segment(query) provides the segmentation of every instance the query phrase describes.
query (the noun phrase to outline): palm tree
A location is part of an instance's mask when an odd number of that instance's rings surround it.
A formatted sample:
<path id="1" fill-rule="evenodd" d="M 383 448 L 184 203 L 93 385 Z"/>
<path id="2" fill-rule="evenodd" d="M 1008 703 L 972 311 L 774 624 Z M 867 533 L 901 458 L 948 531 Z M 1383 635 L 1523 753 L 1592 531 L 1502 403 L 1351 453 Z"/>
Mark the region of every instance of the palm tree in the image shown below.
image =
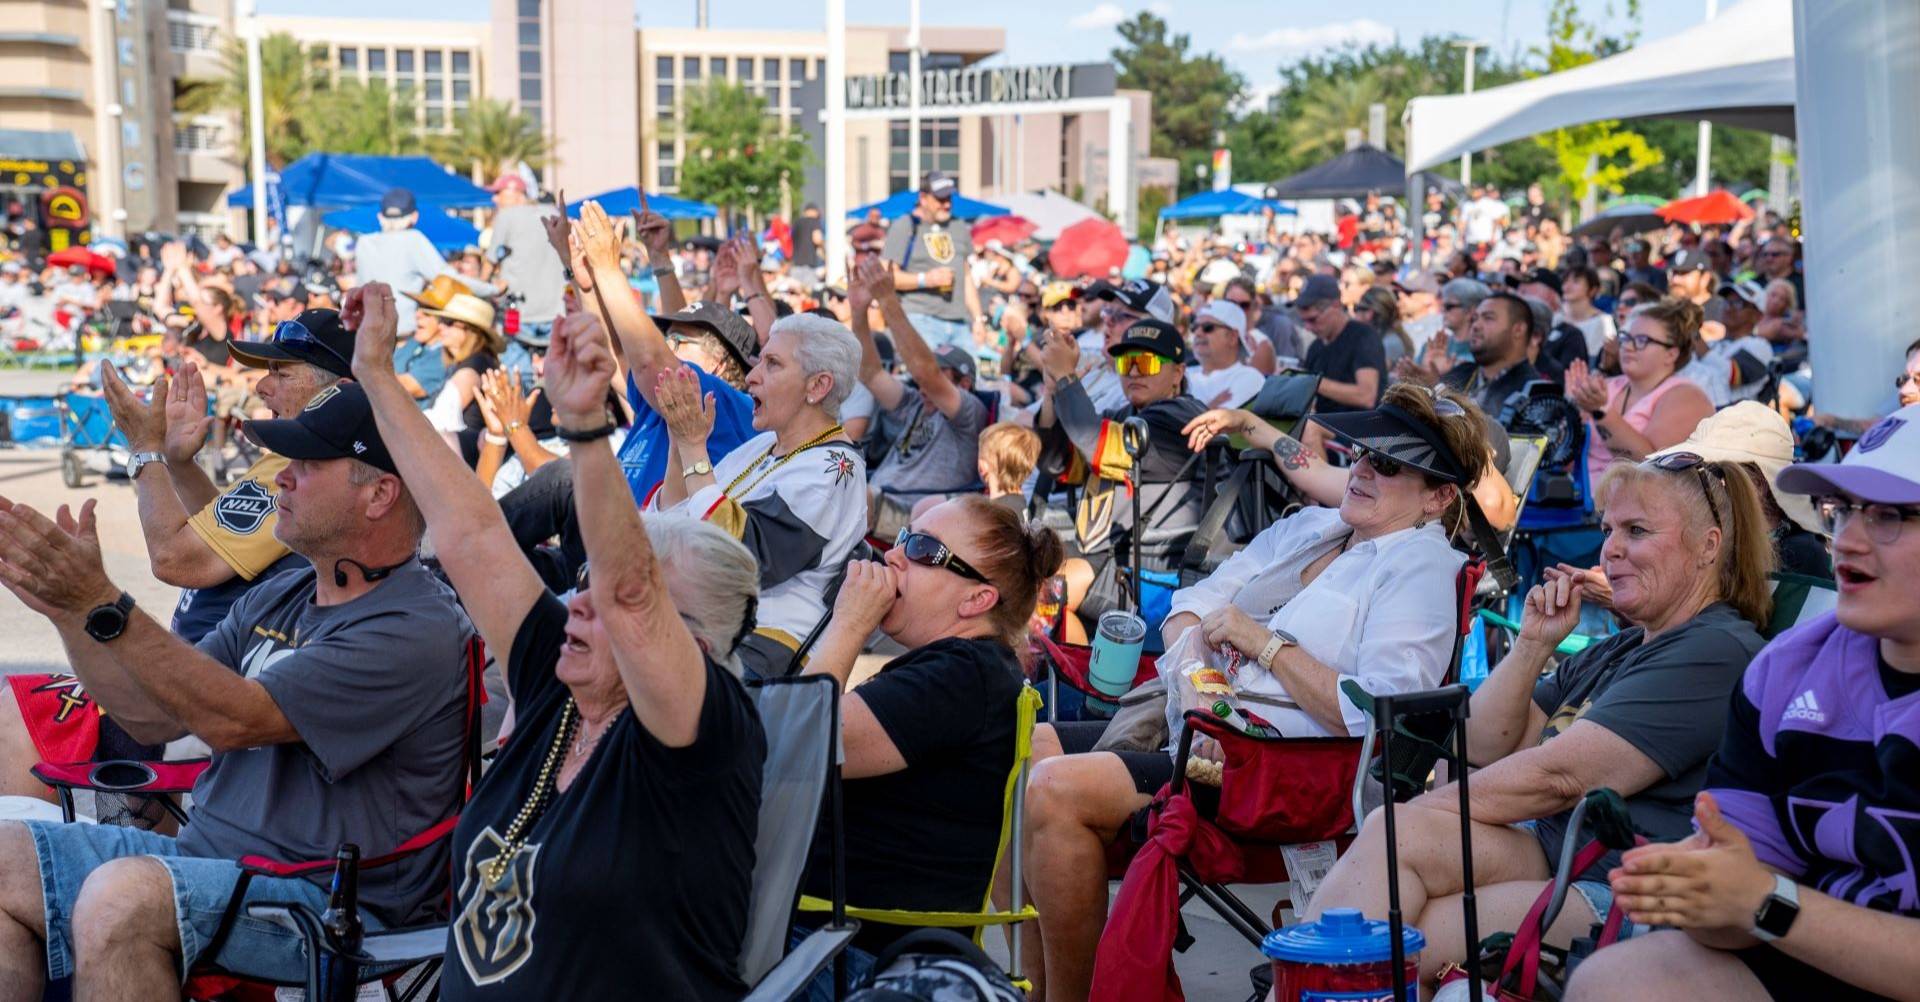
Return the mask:
<path id="1" fill-rule="evenodd" d="M 430 140 L 430 146 L 438 158 L 449 164 L 468 166 L 481 178 L 492 178 L 523 163 L 538 171 L 550 160 L 552 143 L 533 119 L 504 100 L 482 98 L 474 101 L 467 110 L 455 118 L 453 132 Z"/>
<path id="2" fill-rule="evenodd" d="M 1388 103 L 1386 82 L 1377 75 L 1369 73 L 1320 79 L 1296 104 L 1299 112 L 1289 125 L 1294 154 L 1310 162 L 1338 153 L 1345 149 L 1345 137 L 1349 128 L 1364 131 L 1368 128 L 1370 108 L 1375 103 Z M 1394 137 L 1398 127 L 1389 114 L 1389 147 L 1395 146 Z"/>
<path id="3" fill-rule="evenodd" d="M 289 34 L 276 32 L 261 39 L 262 93 L 267 155 L 274 167 L 284 166 L 312 148 L 302 135 L 301 122 L 312 114 L 314 97 L 330 87 L 325 68 L 315 63 L 302 45 Z M 175 102 L 176 110 L 193 115 L 223 110 L 235 115 L 240 123 L 240 149 L 250 149 L 251 135 L 248 129 L 248 64 L 243 40 L 231 37 L 221 55 L 222 72 L 219 78 L 183 81 Z"/>
<path id="4" fill-rule="evenodd" d="M 416 103 L 410 90 L 394 91 L 378 80 L 363 85 L 356 81 L 346 81 L 330 90 L 319 94 L 302 123 L 303 136 L 313 149 L 330 152 L 391 155 L 420 153 L 423 144 L 417 128 Z"/>

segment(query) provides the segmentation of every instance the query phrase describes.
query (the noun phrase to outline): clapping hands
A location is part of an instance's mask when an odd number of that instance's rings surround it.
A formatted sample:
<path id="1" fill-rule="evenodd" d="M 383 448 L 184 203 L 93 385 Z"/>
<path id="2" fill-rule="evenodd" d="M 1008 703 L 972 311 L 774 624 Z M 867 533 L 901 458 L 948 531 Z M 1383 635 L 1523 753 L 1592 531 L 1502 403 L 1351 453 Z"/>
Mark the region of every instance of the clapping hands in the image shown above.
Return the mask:
<path id="1" fill-rule="evenodd" d="M 676 445 L 684 447 L 697 445 L 703 447 L 711 432 L 715 421 L 716 407 L 715 394 L 708 392 L 702 396 L 697 376 L 686 366 L 675 366 L 661 370 L 656 380 L 654 405 L 666 424 L 671 438 Z"/>
<path id="2" fill-rule="evenodd" d="M 1609 395 L 1605 378 L 1592 372 L 1584 360 L 1576 359 L 1568 367 L 1565 377 L 1565 397 L 1584 412 L 1607 411 Z"/>

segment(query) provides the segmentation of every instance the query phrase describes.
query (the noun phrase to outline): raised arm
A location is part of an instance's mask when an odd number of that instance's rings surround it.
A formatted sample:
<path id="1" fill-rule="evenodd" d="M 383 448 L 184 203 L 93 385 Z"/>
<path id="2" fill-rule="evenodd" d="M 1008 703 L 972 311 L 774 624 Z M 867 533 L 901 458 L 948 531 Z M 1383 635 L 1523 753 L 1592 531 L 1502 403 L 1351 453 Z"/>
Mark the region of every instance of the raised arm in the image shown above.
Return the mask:
<path id="1" fill-rule="evenodd" d="M 172 467 L 174 447 L 185 441 L 185 433 L 169 424 L 168 401 L 176 390 L 164 376 L 153 387 L 151 400 L 143 403 L 125 383 L 114 365 L 102 364 L 102 387 L 116 424 L 127 436 L 131 452 L 160 452 L 170 457 L 167 462 L 146 464 L 134 482 L 140 524 L 154 576 L 165 583 L 185 588 L 205 588 L 221 584 L 233 578 L 235 571 L 188 524 L 195 508 L 188 508 L 182 495 L 158 467 Z M 197 443 L 185 452 L 184 465 L 191 465 Z M 179 379 L 184 383 L 194 370 L 190 363 Z"/>
<path id="2" fill-rule="evenodd" d="M 439 541 L 438 557 L 469 616 L 490 648 L 503 654 L 510 651 L 522 621 L 545 587 L 515 542 L 499 506 L 457 454 L 448 448 L 394 374 L 392 355 L 397 327 L 391 288 L 378 282 L 349 291 L 342 312 L 343 322 L 357 330 L 351 371 L 367 392 L 382 439 L 404 481 L 418 486 L 412 493 L 433 537 Z"/>
<path id="3" fill-rule="evenodd" d="M 1468 731 L 1468 760 L 1483 767 L 1514 753 L 1536 736 L 1548 718 L 1533 700 L 1535 688 L 1554 651 L 1578 622 L 1581 602 L 1578 590 L 1571 580 L 1562 576 L 1532 588 L 1526 597 L 1521 629 L 1508 653 L 1473 694 L 1470 708 L 1476 723 Z"/>
<path id="4" fill-rule="evenodd" d="M 958 413 L 964 402 L 966 392 L 956 385 L 939 366 L 938 359 L 910 322 L 900 301 L 893 281 L 878 277 L 882 274 L 890 276 L 895 271 L 892 262 L 874 259 L 862 265 L 861 272 L 870 278 L 867 284 L 881 310 L 903 365 L 927 401 L 950 419 Z"/>
<path id="5" fill-rule="evenodd" d="M 848 263 L 848 300 L 851 318 L 851 329 L 862 346 L 861 379 L 873 395 L 880 410 L 887 411 L 898 407 L 906 389 L 883 365 L 875 344 L 869 321 L 870 308 L 876 297 L 874 286 L 883 284 L 889 294 L 896 275 L 875 261 L 870 260 L 858 266 Z"/>
<path id="6" fill-rule="evenodd" d="M 1346 489 L 1349 471 L 1326 464 L 1322 456 L 1248 411 L 1243 410 L 1213 409 L 1191 420 L 1184 430 L 1189 437 L 1189 446 L 1198 453 L 1217 435 L 1239 433 L 1255 448 L 1270 451 L 1277 468 L 1293 486 L 1314 503 L 1326 507 L 1338 507 Z"/>
<path id="7" fill-rule="evenodd" d="M 745 296 L 746 306 L 759 343 L 763 348 L 770 336 L 776 313 L 760 264 L 759 247 L 744 231 L 738 237 L 734 258 L 741 294 Z"/>
<path id="8" fill-rule="evenodd" d="M 611 320 L 634 384 L 651 407 L 653 403 L 652 388 L 659 373 L 681 365 L 659 329 L 633 295 L 620 268 L 619 239 L 609 218 L 595 201 L 585 202 L 574 231 L 591 272 L 594 293 L 603 313 Z M 658 228 L 667 226 L 661 218 L 656 228 L 651 220 L 637 218 L 637 228 L 644 239 L 657 241 L 658 254 L 654 245 L 648 245 L 649 261 L 665 260 L 666 233 Z M 661 277 L 662 309 L 671 314 L 685 307 L 676 281 L 669 291 L 668 278 Z"/>
<path id="9" fill-rule="evenodd" d="M 614 657 L 636 718 L 657 740 L 670 747 L 686 747 L 695 741 L 708 685 L 702 652 L 671 600 L 664 568 L 659 563 L 620 466 L 605 437 L 576 444 L 570 453 L 574 469 L 574 498 L 591 573 L 591 593 L 596 617 L 601 619 L 612 642 Z M 555 327 L 545 376 L 557 424 L 574 431 L 592 431 L 611 422 L 605 406 L 614 362 L 594 319 L 574 314 Z"/>

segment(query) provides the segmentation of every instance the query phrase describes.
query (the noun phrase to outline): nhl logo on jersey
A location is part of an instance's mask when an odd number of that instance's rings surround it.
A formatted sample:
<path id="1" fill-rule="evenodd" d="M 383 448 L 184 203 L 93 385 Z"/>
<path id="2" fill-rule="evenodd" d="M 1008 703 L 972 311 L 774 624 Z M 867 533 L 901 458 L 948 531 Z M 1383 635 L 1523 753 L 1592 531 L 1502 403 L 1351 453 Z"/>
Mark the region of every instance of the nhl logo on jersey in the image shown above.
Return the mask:
<path id="1" fill-rule="evenodd" d="M 265 521 L 276 509 L 277 501 L 258 480 L 247 479 L 231 489 L 216 500 L 214 514 L 216 524 L 226 531 L 238 535 L 249 535 L 257 531 Z"/>

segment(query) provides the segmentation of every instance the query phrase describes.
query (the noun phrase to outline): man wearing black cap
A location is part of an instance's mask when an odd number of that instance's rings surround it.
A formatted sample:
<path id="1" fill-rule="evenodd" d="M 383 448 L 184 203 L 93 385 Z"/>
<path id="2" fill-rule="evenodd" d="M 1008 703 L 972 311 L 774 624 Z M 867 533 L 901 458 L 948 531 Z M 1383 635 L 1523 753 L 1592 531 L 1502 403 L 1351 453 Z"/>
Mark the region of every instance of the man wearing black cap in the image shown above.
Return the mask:
<path id="1" fill-rule="evenodd" d="M 973 355 L 963 346 L 928 344 L 905 311 L 892 261 L 869 260 L 857 266 L 849 287 L 854 333 L 862 345 L 861 380 L 876 400 L 880 438 L 888 448 L 870 474 L 869 520 L 874 533 L 886 539 L 910 522 L 913 506 L 923 498 L 973 491 L 978 479 L 978 436 L 989 422 L 986 403 L 971 391 L 976 371 Z M 913 386 L 906 385 L 883 368 L 867 320 L 867 300 L 878 303 Z"/>
<path id="2" fill-rule="evenodd" d="M 940 171 L 930 171 L 922 178 L 915 210 L 891 223 L 887 233 L 882 255 L 899 267 L 894 279 L 906 314 L 926 343 L 933 348 L 954 345 L 970 351 L 974 345 L 974 329 L 984 323 L 978 292 L 967 264 L 973 251 L 969 227 L 953 221 L 952 201 L 957 193 L 957 181 Z"/>
<path id="3" fill-rule="evenodd" d="M 1304 360 L 1304 369 L 1322 376 L 1315 402 L 1316 412 L 1329 413 L 1369 409 L 1376 405 L 1385 385 L 1386 364 L 1384 346 L 1377 331 L 1352 318 L 1342 300 L 1340 282 L 1331 275 L 1317 274 L 1309 276 L 1293 306 L 1303 326 L 1316 337 Z"/>
<path id="4" fill-rule="evenodd" d="M 1084 483 L 1075 520 L 1077 542 L 1087 559 L 1072 558 L 1062 569 L 1069 581 L 1069 603 L 1085 620 L 1096 621 L 1119 593 L 1112 577 L 1116 555 L 1129 562 L 1135 507 L 1121 486 L 1131 485 L 1146 525 L 1139 535 L 1140 562 L 1149 573 L 1175 570 L 1202 511 L 1203 499 L 1195 455 L 1182 429 L 1206 408 L 1185 391 L 1186 342 L 1174 325 L 1151 317 L 1135 322 L 1107 352 L 1121 379 L 1127 403 L 1103 412 L 1096 410 L 1078 376 L 1079 347 L 1063 335 L 1051 335 L 1042 349 L 1041 364 L 1051 387 L 1035 420 L 1042 440 L 1041 483 L 1051 483 L 1061 475 Z M 1137 459 L 1128 452 L 1125 423 L 1136 418 L 1147 425 L 1147 440 Z"/>
<path id="5" fill-rule="evenodd" d="M 32 998 L 39 983 L 73 975 L 79 997 L 122 997 L 126 985 L 178 985 L 178 972 L 208 961 L 241 976 L 298 981 L 305 959 L 286 936 L 240 921 L 214 953 L 207 950 L 248 854 L 289 861 L 327 860 L 341 843 L 356 843 L 368 858 L 381 856 L 453 815 L 461 798 L 465 655 L 473 629 L 450 591 L 415 557 L 424 521 L 381 442 L 364 390 L 349 381 L 325 389 L 292 418 L 247 423 L 247 432 L 291 462 L 277 477 L 281 491 L 276 536 L 314 565 L 254 588 L 196 648 L 167 633 L 106 577 L 90 502 L 58 525 L 24 506 L 4 503 L 7 542 L 0 550 L 7 586 L 55 624 L 84 690 L 137 740 L 156 744 L 193 734 L 212 748 L 212 764 L 196 784 L 192 818 L 176 838 L 111 825 L 0 823 L 0 852 L 13 865 L 36 857 L 41 878 L 0 882 L 0 967 Z M 363 922 L 379 928 L 429 919 L 443 904 L 449 866 L 445 847 L 406 855 L 360 885 Z M 256 876 L 242 901 L 292 901 L 323 909 L 327 890 L 305 879 Z"/>
<path id="6" fill-rule="evenodd" d="M 1559 382 L 1574 360 L 1590 361 L 1584 331 L 1560 318 L 1562 281 L 1557 273 L 1547 268 L 1534 268 L 1507 282 L 1521 297 L 1544 304 L 1546 308 L 1546 322 L 1536 334 L 1543 339 L 1537 367 L 1548 378 Z"/>
<path id="7" fill-rule="evenodd" d="M 383 195 L 379 212 L 380 231 L 360 237 L 355 244 L 354 270 L 359 285 L 383 281 L 401 293 L 419 293 L 436 275 L 447 275 L 462 282 L 478 296 L 493 296 L 497 290 L 488 284 L 468 279 L 447 263 L 429 239 L 415 227 L 419 211 L 412 191 L 402 188 L 392 188 Z M 415 303 L 403 297 L 399 299 L 401 335 L 411 334 L 415 325 Z"/>

